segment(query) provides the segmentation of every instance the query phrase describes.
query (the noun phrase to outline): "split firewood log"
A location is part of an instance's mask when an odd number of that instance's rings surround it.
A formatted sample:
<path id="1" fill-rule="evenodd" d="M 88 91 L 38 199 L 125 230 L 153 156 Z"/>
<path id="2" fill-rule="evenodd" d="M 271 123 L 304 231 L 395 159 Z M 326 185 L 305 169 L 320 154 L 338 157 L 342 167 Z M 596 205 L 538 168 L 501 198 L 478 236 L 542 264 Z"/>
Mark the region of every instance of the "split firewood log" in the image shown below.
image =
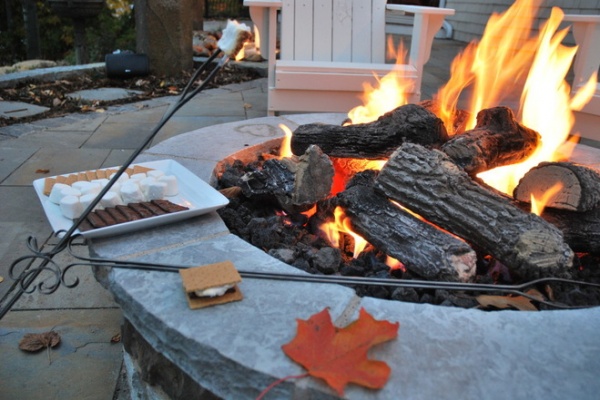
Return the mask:
<path id="1" fill-rule="evenodd" d="M 600 208 L 588 211 L 580 212 L 549 208 L 545 208 L 542 213 L 541 218 L 555 226 L 561 231 L 565 241 L 573 251 L 580 253 L 585 253 L 600 254 Z M 530 205 L 525 203 L 519 203 L 519 207 L 526 211 L 530 210 Z"/>
<path id="2" fill-rule="evenodd" d="M 573 264 L 574 253 L 564 241 L 562 234 L 557 228 L 535 215 L 523 211 L 511 203 L 509 199 L 486 189 L 474 181 L 445 154 L 441 151 L 427 149 L 422 146 L 413 144 L 405 144 L 396 151 L 384 166 L 375 182 L 375 189 L 435 224 L 453 233 L 496 258 L 524 279 L 532 279 L 551 276 L 569 276 L 569 270 Z"/>
<path id="3" fill-rule="evenodd" d="M 289 212 L 300 212 L 311 208 L 315 203 L 328 197 L 332 188 L 334 171 L 332 161 L 316 146 L 310 146 L 302 156 L 293 158 L 271 159 L 264 162 L 262 169 L 248 173 L 243 176 L 239 185 L 245 197 L 274 197 L 277 201 L 281 208 Z"/>
<path id="4" fill-rule="evenodd" d="M 577 211 L 590 211 L 600 206 L 600 172 L 586 166 L 568 162 L 543 162 L 526 173 L 520 181 L 513 193 L 514 198 L 523 202 L 530 202 L 532 194 L 536 200 L 541 200 L 550 189 L 556 187 L 551 196 L 547 199 L 546 207 Z"/>
<path id="5" fill-rule="evenodd" d="M 361 185 L 356 185 L 346 190 L 338 195 L 341 205 L 350 219 L 353 229 L 370 243 L 387 254 L 401 261 L 406 268 L 412 272 L 429 280 L 469 282 L 476 272 L 476 253 L 467 243 L 441 230 L 409 213 L 391 202 L 385 197 L 374 192 L 373 188 Z"/>
<path id="6" fill-rule="evenodd" d="M 361 124 L 342 126 L 316 123 L 301 125 L 294 131 L 291 141 L 292 152 L 297 155 L 303 154 L 310 145 L 318 145 L 325 154 L 333 157 L 371 159 L 386 159 L 399 146 L 405 142 L 413 142 L 427 146 L 438 147 L 448 139 L 447 133 L 442 121 L 435 114 L 416 104 L 408 104 L 399 107 L 379 117 L 377 121 Z"/>
<path id="7" fill-rule="evenodd" d="M 471 175 L 505 165 L 521 162 L 531 155 L 540 142 L 540 136 L 537 132 L 522 125 L 516 120 L 512 111 L 507 107 L 500 106 L 480 111 L 477 116 L 477 123 L 475 128 L 464 133 L 453 137 L 442 146 L 442 150 L 458 165 Z"/>

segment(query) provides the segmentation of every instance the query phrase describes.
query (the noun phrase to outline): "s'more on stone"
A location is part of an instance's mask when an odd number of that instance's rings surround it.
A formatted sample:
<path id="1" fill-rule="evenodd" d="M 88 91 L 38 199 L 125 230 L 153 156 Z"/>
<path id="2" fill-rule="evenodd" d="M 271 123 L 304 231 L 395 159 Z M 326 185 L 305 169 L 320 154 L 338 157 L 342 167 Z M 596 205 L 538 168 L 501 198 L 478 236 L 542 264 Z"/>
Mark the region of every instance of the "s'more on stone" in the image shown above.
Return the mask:
<path id="1" fill-rule="evenodd" d="M 241 282 L 241 277 L 231 261 L 227 261 L 184 269 L 179 270 L 190 309 L 195 309 L 242 300 L 243 296 L 237 284 Z"/>

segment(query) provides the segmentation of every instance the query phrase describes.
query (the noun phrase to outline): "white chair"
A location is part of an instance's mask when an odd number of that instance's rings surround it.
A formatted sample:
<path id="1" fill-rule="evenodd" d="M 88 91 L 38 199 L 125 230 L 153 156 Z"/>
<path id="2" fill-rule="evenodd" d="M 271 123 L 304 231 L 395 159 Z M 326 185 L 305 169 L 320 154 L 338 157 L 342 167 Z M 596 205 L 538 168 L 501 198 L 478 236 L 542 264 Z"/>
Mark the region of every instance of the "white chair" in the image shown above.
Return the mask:
<path id="1" fill-rule="evenodd" d="M 600 15 L 565 15 L 563 20 L 572 24 L 573 35 L 578 48 L 573 66 L 574 78 L 572 86 L 573 92 L 577 91 L 590 77 L 594 72 L 598 72 L 600 68 Z M 580 111 L 575 113 L 576 121 L 573 131 L 578 132 L 584 137 L 598 141 L 600 141 L 600 82 L 596 88 L 595 94 L 586 106 Z"/>
<path id="2" fill-rule="evenodd" d="M 268 114 L 273 115 L 277 112 L 347 112 L 354 107 L 360 105 L 365 82 L 376 87 L 377 79 L 396 69 L 413 82 L 409 94 L 409 102 L 419 102 L 423 67 L 429 58 L 433 38 L 440 29 L 446 15 L 454 15 L 454 10 L 441 8 L 395 5 L 387 5 L 385 0 L 245 0 L 243 4 L 250 7 L 250 15 L 258 32 L 261 53 L 268 59 Z M 386 10 L 414 14 L 414 19 L 408 64 L 399 65 L 385 62 L 386 47 Z M 276 43 L 280 37 L 280 56 L 276 58 Z M 278 35 L 278 13 L 281 9 L 280 35 Z"/>

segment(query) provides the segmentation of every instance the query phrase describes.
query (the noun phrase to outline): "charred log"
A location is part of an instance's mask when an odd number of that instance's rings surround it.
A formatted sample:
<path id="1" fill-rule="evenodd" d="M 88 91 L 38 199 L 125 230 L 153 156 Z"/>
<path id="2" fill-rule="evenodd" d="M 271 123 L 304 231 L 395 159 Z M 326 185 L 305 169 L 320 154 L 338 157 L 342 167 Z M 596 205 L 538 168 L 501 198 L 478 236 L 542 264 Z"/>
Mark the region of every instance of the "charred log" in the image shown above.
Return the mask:
<path id="1" fill-rule="evenodd" d="M 337 195 L 351 221 L 353 229 L 369 242 L 385 253 L 401 261 L 408 270 L 427 279 L 442 281 L 469 281 L 476 273 L 476 254 L 465 242 L 421 220 L 399 207 L 393 204 L 385 197 L 374 192 L 373 188 L 357 185 Z"/>
<path id="2" fill-rule="evenodd" d="M 533 168 L 522 178 L 513 193 L 515 199 L 524 202 L 530 202 L 531 195 L 540 200 L 552 188 L 556 185 L 561 185 L 556 192 L 547 199 L 546 207 L 575 211 L 589 211 L 600 207 L 600 173 L 590 167 L 569 162 L 544 162 Z"/>
<path id="3" fill-rule="evenodd" d="M 245 196 L 249 198 L 265 197 L 274 196 L 279 194 L 283 195 L 292 191 L 294 187 L 294 173 L 288 169 L 286 165 L 279 160 L 275 159 L 271 159 L 264 162 L 262 168 L 247 173 L 239 180 L 238 184 Z"/>
<path id="4" fill-rule="evenodd" d="M 383 115 L 376 121 L 369 123 L 344 126 L 312 123 L 299 126 L 294 132 L 291 142 L 291 149 L 294 154 L 303 154 L 309 146 L 314 144 L 319 146 L 325 154 L 334 157 L 370 159 L 381 159 L 386 158 L 399 146 L 405 142 L 413 142 L 427 146 L 438 147 L 448 139 L 447 133 L 442 121 L 431 112 L 418 105 L 412 104 L 407 104 Z"/>
<path id="5" fill-rule="evenodd" d="M 521 210 L 504 197 L 498 195 L 477 184 L 446 155 L 440 151 L 427 149 L 422 146 L 411 144 L 405 144 L 394 153 L 381 171 L 375 183 L 375 189 L 393 199 L 437 225 L 461 237 L 470 243 L 484 250 L 506 265 L 523 278 L 528 279 L 551 276 L 569 276 L 569 270 L 573 263 L 574 253 L 565 243 L 561 233 L 558 229 L 537 216 Z"/>
<path id="6" fill-rule="evenodd" d="M 495 107 L 478 112 L 477 123 L 475 128 L 460 135 L 456 135 L 450 139 L 442 146 L 442 150 L 458 165 L 471 175 L 505 165 L 521 162 L 531 155 L 540 142 L 540 135 L 535 131 L 524 126 L 517 122 L 512 111 L 506 107 Z"/>
<path id="7" fill-rule="evenodd" d="M 332 161 L 316 146 L 310 146 L 304 155 L 296 158 L 285 158 L 281 160 L 271 159 L 264 162 L 262 170 L 258 170 L 247 174 L 242 177 L 240 186 L 244 195 L 249 198 L 274 196 L 281 208 L 289 212 L 300 212 L 310 208 L 317 202 L 326 198 L 330 194 L 334 173 Z"/>
<path id="8" fill-rule="evenodd" d="M 558 228 L 562 233 L 565 241 L 573 251 L 580 253 L 588 253 L 600 255 L 600 207 L 590 211 L 579 212 L 547 208 L 545 208 L 541 216 L 545 220 Z M 530 208 L 530 204 L 520 203 L 520 207 L 527 212 Z"/>
<path id="9" fill-rule="evenodd" d="M 446 126 L 447 131 L 450 136 L 459 135 L 464 133 L 466 129 L 466 126 L 470 118 L 471 113 L 466 110 L 456 109 L 453 113 L 450 127 Z M 440 103 L 436 101 L 432 100 L 426 100 L 419 103 L 419 104 L 439 117 L 442 113 Z"/>

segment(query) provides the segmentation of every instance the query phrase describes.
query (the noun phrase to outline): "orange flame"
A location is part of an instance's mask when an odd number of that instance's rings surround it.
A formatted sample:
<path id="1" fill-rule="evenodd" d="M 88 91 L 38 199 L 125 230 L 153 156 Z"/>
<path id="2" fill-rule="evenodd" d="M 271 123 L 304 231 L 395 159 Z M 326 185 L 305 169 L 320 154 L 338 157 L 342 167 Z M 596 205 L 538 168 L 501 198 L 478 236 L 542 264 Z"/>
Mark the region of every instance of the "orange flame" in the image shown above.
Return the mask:
<path id="1" fill-rule="evenodd" d="M 589 101 L 597 81 L 596 75 L 592 76 L 585 86 L 571 100 L 570 95 L 570 86 L 566 83 L 565 78 L 578 48 L 562 46 L 561 42 L 567 34 L 567 29 L 556 32 L 565 14 L 558 8 L 553 8 L 549 19 L 543 26 L 540 32 L 536 53 L 522 93 L 520 114 L 522 123 L 538 132 L 542 136 L 541 144 L 528 159 L 521 163 L 502 167 L 487 171 L 478 175 L 488 184 L 506 193 L 512 193 L 520 178 L 533 167 L 543 161 L 555 161 L 564 156 L 565 144 L 568 138 L 575 119 L 573 112 Z"/>
<path id="2" fill-rule="evenodd" d="M 537 199 L 532 192 L 530 196 L 531 202 L 531 213 L 535 214 L 539 216 L 542 215 L 543 211 L 546 206 L 563 187 L 563 184 L 560 182 L 558 182 L 548 189 L 542 194 L 541 198 Z"/>
<path id="3" fill-rule="evenodd" d="M 290 128 L 283 124 L 278 124 L 279 128 L 283 131 L 285 135 L 283 139 L 281 144 L 280 149 L 279 159 L 288 158 L 292 157 L 293 155 L 291 148 L 292 130 L 291 132 Z"/>
<path id="4" fill-rule="evenodd" d="M 404 264 L 400 261 L 388 255 L 386 259 L 386 260 L 385 264 L 393 270 L 399 269 L 406 272 L 406 268 Z"/>
<path id="5" fill-rule="evenodd" d="M 353 257 L 356 258 L 364 249 L 368 243 L 366 240 L 352 230 L 350 225 L 350 221 L 341 207 L 337 206 L 334 211 L 334 215 L 335 219 L 334 222 L 328 222 L 321 225 L 320 230 L 326 235 L 328 240 L 333 247 L 339 248 L 340 233 L 346 233 L 354 238 L 354 242 Z"/>
<path id="6" fill-rule="evenodd" d="M 367 123 L 377 120 L 381 115 L 398 107 L 408 103 L 407 93 L 412 84 L 411 80 L 406 79 L 406 71 L 401 68 L 397 68 L 380 79 L 376 78 L 378 82 L 377 88 L 368 83 L 363 84 L 364 91 L 362 96 L 363 104 L 354 108 L 348 112 L 348 117 L 352 124 Z M 388 51 L 392 56 L 396 58 L 396 65 L 400 66 L 404 64 L 403 60 L 407 57 L 402 42 L 397 51 L 394 49 L 392 38 L 388 36 Z"/>

